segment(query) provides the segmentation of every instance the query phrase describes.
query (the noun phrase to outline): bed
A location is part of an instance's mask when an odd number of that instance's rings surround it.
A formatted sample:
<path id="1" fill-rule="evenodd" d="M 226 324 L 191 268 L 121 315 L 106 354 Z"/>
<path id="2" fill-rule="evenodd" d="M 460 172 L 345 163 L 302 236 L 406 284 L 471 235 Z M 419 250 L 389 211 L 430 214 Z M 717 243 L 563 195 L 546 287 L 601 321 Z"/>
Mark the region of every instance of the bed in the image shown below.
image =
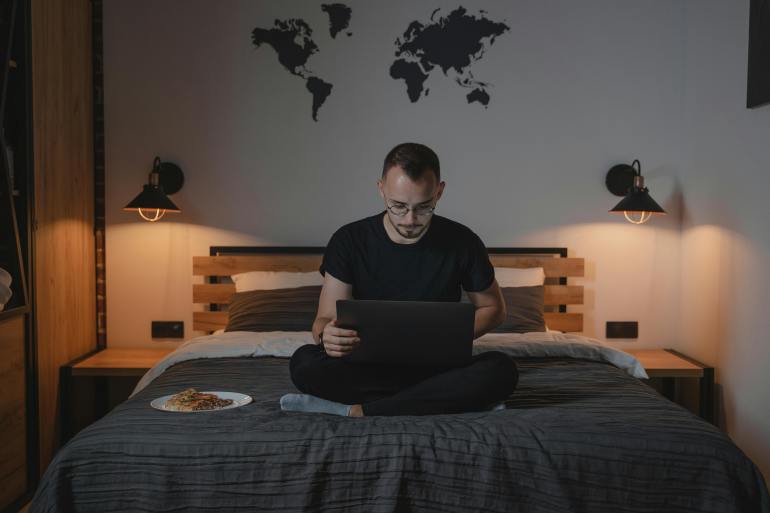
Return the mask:
<path id="1" fill-rule="evenodd" d="M 582 287 L 567 283 L 567 278 L 583 276 L 583 259 L 569 258 L 562 248 L 496 248 L 489 251 L 495 267 L 544 267 L 547 278 L 548 327 L 559 332 L 485 335 L 476 341 L 474 351 L 503 350 L 517 360 L 520 383 L 503 410 L 455 415 L 350 418 L 280 411 L 278 397 L 294 389 L 288 374 L 288 358 L 296 348 L 312 340 L 309 331 L 225 332 L 193 338 L 143 376 L 133 396 L 100 420 L 83 430 L 59 451 L 45 473 L 29 511 L 238 511 L 615 512 L 770 512 L 770 501 L 764 480 L 755 465 L 720 430 L 663 397 L 638 379 L 645 374 L 633 357 L 580 335 L 583 315 L 566 307 L 582 304 Z M 226 305 L 234 287 L 221 277 L 248 270 L 275 270 L 301 272 L 316 269 L 322 248 L 212 248 L 212 255 L 194 258 L 193 272 L 207 281 L 194 285 L 193 302 L 208 305 L 206 311 L 194 311 L 194 328 L 213 332 L 227 323 Z M 177 415 L 150 409 L 150 400 L 188 387 L 245 392 L 255 399 L 249 406 L 216 412 Z"/>

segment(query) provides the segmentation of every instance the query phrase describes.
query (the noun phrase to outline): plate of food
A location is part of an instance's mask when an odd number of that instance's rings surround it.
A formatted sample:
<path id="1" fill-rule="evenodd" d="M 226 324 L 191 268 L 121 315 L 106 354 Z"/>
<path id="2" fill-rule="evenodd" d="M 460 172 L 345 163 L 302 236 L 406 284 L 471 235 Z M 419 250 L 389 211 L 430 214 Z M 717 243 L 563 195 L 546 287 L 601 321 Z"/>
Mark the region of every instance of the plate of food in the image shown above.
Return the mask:
<path id="1" fill-rule="evenodd" d="M 156 399 L 150 403 L 152 407 L 163 411 L 186 412 L 198 412 L 229 409 L 240 407 L 252 402 L 251 396 L 242 393 L 219 391 L 198 391 L 194 388 L 189 388 L 176 394 L 167 395 Z"/>

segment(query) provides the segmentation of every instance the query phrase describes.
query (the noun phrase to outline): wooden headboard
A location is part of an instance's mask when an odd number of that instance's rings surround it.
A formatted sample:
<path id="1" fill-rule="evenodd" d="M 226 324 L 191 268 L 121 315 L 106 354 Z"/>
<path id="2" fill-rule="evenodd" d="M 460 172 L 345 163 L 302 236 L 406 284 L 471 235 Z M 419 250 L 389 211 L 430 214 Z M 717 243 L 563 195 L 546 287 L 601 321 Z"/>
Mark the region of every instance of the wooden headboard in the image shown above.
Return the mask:
<path id="1" fill-rule="evenodd" d="M 221 280 L 233 274 L 251 271 L 273 271 L 306 272 L 318 270 L 325 247 L 257 247 L 217 246 L 210 248 L 210 256 L 193 256 L 193 276 L 204 276 L 205 283 L 193 283 L 193 304 L 207 304 L 207 311 L 193 311 L 193 329 L 210 332 L 225 327 L 227 323 L 227 312 L 220 309 L 221 305 L 227 305 L 235 289 L 233 283 L 225 283 Z M 494 266 L 518 268 L 543 267 L 546 275 L 545 296 L 546 311 L 545 320 L 550 329 L 566 332 L 583 332 L 583 313 L 567 312 L 567 305 L 583 305 L 583 285 L 567 285 L 567 278 L 584 276 L 584 260 L 580 258 L 567 258 L 567 248 L 489 248 L 488 253 Z"/>

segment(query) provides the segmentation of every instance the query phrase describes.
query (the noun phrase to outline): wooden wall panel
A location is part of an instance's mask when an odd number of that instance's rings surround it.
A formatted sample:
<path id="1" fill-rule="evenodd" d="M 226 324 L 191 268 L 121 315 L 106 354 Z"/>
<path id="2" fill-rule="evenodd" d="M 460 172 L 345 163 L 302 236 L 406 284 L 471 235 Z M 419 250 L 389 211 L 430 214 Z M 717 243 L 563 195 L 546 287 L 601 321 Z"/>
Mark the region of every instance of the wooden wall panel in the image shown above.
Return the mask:
<path id="1" fill-rule="evenodd" d="M 91 5 L 89 0 L 31 0 L 34 168 L 35 182 L 34 218 L 36 223 L 34 269 L 39 389 L 40 471 L 44 471 L 58 446 L 58 382 L 60 365 L 96 348 L 95 315 L 94 214 L 92 100 Z"/>
<path id="2" fill-rule="evenodd" d="M 20 314 L 0 321 L 0 385 L 0 424 L 4 439 L 0 445 L 0 511 L 23 494 L 27 488 L 26 417 L 25 364 L 24 348 L 26 315 Z"/>

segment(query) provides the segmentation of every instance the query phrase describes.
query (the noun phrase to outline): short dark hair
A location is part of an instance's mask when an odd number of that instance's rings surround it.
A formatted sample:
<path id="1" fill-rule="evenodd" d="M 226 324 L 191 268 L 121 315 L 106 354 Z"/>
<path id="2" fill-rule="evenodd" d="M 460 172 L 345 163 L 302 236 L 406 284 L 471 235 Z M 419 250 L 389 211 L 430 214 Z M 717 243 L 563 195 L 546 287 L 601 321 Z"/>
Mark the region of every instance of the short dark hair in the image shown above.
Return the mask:
<path id="1" fill-rule="evenodd" d="M 438 181 L 440 181 L 440 166 L 438 157 L 435 152 L 428 147 L 418 143 L 403 143 L 396 146 L 385 157 L 382 175 L 383 180 L 391 167 L 397 166 L 403 169 L 407 176 L 413 181 L 419 180 L 425 172 L 432 171 L 435 175 Z"/>

